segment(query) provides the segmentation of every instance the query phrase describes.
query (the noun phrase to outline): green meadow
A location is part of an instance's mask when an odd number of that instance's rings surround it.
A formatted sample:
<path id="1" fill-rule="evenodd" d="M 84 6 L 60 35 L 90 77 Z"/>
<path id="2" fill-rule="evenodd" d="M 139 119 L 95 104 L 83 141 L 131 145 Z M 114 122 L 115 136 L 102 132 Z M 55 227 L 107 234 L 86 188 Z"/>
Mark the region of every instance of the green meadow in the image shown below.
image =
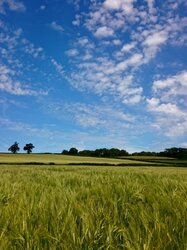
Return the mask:
<path id="1" fill-rule="evenodd" d="M 41 163 L 48 164 L 53 163 L 59 165 L 72 164 L 70 163 L 77 164 L 85 163 L 100 164 L 105 164 L 103 163 L 110 164 L 136 164 L 140 165 L 147 164 L 147 162 L 145 161 L 141 162 L 134 160 L 136 161 L 129 159 L 119 159 L 95 157 L 87 157 L 75 156 L 56 154 L 6 154 L 0 154 L 0 163 L 7 163 L 14 164 L 19 163 L 17 164 L 30 163 Z"/>
<path id="2" fill-rule="evenodd" d="M 140 166 L 89 166 L 83 165 L 75 166 L 70 163 L 120 163 L 124 159 L 111 159 L 54 155 L 20 155 L 0 154 L 0 249 L 63 249 L 68 250 L 93 249 L 97 250 L 102 249 L 154 250 L 187 250 L 187 168 L 167 166 L 159 167 L 152 165 L 144 167 L 141 161 Z M 48 163 L 52 162 L 58 165 L 39 165 L 40 162 Z"/>

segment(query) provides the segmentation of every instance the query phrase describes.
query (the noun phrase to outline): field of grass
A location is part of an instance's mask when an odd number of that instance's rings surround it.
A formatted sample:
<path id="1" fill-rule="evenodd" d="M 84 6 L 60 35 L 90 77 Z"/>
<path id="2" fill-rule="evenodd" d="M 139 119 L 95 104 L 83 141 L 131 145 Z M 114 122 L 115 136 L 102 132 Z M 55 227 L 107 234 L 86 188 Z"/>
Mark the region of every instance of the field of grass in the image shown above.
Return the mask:
<path id="1" fill-rule="evenodd" d="M 120 159 L 136 161 L 150 163 L 158 163 L 176 166 L 187 167 L 187 160 L 185 159 L 179 159 L 167 157 L 153 156 L 128 156 L 126 157 L 120 157 Z"/>
<path id="2" fill-rule="evenodd" d="M 158 156 L 127 156 L 123 157 L 119 157 L 122 159 L 141 160 L 146 160 L 144 161 L 149 160 L 156 160 L 154 161 L 163 160 L 175 160 L 175 158 L 168 157 Z"/>
<path id="3" fill-rule="evenodd" d="M 1 164 L 0 170 L 0 249 L 59 249 L 70 250 L 93 249 L 97 250 L 102 249 L 151 250 L 187 250 L 187 169 L 183 168 L 129 167 L 61 166 L 17 165 Z"/>
<path id="4" fill-rule="evenodd" d="M 149 165 L 153 164 L 148 162 L 142 161 L 142 162 L 129 159 L 123 159 L 103 158 L 91 157 L 71 156 L 67 155 L 47 154 L 0 154 L 0 163 L 16 163 L 20 164 L 21 163 L 46 163 L 62 164 L 62 165 L 74 163 L 72 164 L 78 164 L 82 163 L 87 164 L 85 163 L 105 164 L 103 163 L 110 164 L 134 164 L 143 165 L 147 164 Z"/>

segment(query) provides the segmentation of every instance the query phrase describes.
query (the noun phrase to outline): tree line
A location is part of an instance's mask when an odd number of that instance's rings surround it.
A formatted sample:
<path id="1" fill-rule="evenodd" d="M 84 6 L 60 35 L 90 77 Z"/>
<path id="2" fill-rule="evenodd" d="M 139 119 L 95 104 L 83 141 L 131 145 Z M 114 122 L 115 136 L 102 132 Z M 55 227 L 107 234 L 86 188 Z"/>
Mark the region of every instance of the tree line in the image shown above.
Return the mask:
<path id="1" fill-rule="evenodd" d="M 123 149 L 113 148 L 109 149 L 105 148 L 102 148 L 94 150 L 84 150 L 80 151 L 74 147 L 73 147 L 68 150 L 63 150 L 61 154 L 66 155 L 83 156 L 98 157 L 115 158 L 129 156 L 156 156 L 171 157 L 181 159 L 187 159 L 187 148 L 180 148 L 174 147 L 165 149 L 164 151 L 158 152 L 143 151 L 139 152 L 130 153 Z M 14 154 L 19 152 L 20 149 L 18 141 L 14 143 L 14 144 L 9 147 L 8 151 L 10 151 Z M 35 147 L 32 143 L 27 143 L 23 148 L 23 150 L 30 154 Z"/>
<path id="2" fill-rule="evenodd" d="M 127 152 L 127 151 L 123 149 L 121 150 L 116 148 L 112 148 L 110 149 L 104 148 L 93 150 L 87 150 L 77 151 L 79 150 L 75 148 L 71 148 L 68 150 L 64 150 L 63 149 L 62 154 L 67 155 L 76 155 L 83 156 L 100 157 L 115 158 L 127 156 L 159 156 L 176 158 L 181 159 L 187 159 L 187 148 L 183 148 L 171 147 L 173 148 L 168 148 L 163 151 L 159 152 L 148 152 L 150 151 L 135 152 L 131 154 Z"/>
<path id="3" fill-rule="evenodd" d="M 20 143 L 16 142 L 10 146 L 8 150 L 9 151 L 10 151 L 14 154 L 18 152 L 20 149 L 19 144 Z M 27 155 L 28 154 L 32 153 L 33 148 L 35 148 L 35 146 L 31 143 L 26 144 L 23 148 L 24 151 L 27 151 Z"/>

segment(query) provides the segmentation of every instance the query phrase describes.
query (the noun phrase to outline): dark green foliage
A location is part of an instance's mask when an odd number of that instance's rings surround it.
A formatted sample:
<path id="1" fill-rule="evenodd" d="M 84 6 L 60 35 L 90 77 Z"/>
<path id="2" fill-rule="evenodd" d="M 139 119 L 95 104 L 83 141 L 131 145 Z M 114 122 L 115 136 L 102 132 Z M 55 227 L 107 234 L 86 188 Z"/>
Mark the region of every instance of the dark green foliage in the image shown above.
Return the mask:
<path id="1" fill-rule="evenodd" d="M 169 148 L 165 149 L 165 151 L 159 153 L 160 156 L 172 157 L 182 159 L 187 159 L 187 148 L 181 148 L 171 147 L 173 148 Z"/>
<path id="2" fill-rule="evenodd" d="M 84 156 L 99 157 L 112 158 L 116 158 L 122 156 L 127 156 L 130 154 L 125 150 L 120 150 L 116 148 L 112 148 L 110 149 L 104 148 L 93 150 L 87 150 L 79 151 L 75 148 L 71 148 L 68 152 L 68 150 L 64 150 L 63 149 L 62 154 L 67 155 L 75 155 Z"/>
<path id="3" fill-rule="evenodd" d="M 27 144 L 26 144 L 23 149 L 23 150 L 27 151 L 27 152 L 29 155 L 32 151 L 34 147 L 35 146 L 31 143 Z"/>
<path id="4" fill-rule="evenodd" d="M 77 149 L 73 147 L 74 148 L 70 148 L 69 152 L 68 150 L 64 150 L 63 149 L 62 154 L 67 155 L 78 155 L 78 150 Z"/>
<path id="5" fill-rule="evenodd" d="M 62 154 L 67 155 L 69 154 L 69 151 L 68 150 L 64 150 L 63 149 Z"/>
<path id="6" fill-rule="evenodd" d="M 81 150 L 83 151 L 79 151 L 79 155 L 82 156 L 94 156 L 94 151 L 88 150 Z"/>
<path id="7" fill-rule="evenodd" d="M 69 154 L 72 155 L 77 155 L 78 154 L 78 150 L 76 148 L 72 148 L 69 150 Z"/>
<path id="8" fill-rule="evenodd" d="M 147 151 L 149 152 L 145 151 L 140 151 L 142 152 L 136 152 L 132 153 L 132 156 L 157 156 L 157 153 L 155 152 L 151 152 Z"/>
<path id="9" fill-rule="evenodd" d="M 14 144 L 9 147 L 8 151 L 10 151 L 14 154 L 18 152 L 20 149 L 17 142 L 14 143 Z"/>
<path id="10" fill-rule="evenodd" d="M 94 150 L 84 150 L 77 152 L 79 151 L 75 148 L 71 148 L 68 152 L 68 150 L 64 150 L 63 149 L 62 154 L 67 155 L 77 155 L 82 156 L 99 157 L 112 158 L 116 158 L 126 156 L 160 156 L 176 158 L 181 159 L 187 159 L 187 149 L 185 148 L 180 148 L 172 147 L 174 148 L 169 148 L 162 152 L 155 152 L 147 151 L 135 152 L 131 154 L 130 154 L 125 150 L 122 149 L 122 150 L 115 148 L 108 149 L 106 148 L 102 148 Z"/>
<path id="11" fill-rule="evenodd" d="M 161 152 L 148 152 L 144 151 L 140 152 L 136 152 L 132 153 L 132 156 L 159 156 L 175 158 L 182 159 L 187 159 L 187 148 L 183 148 L 171 147 L 173 148 L 168 148 Z"/>
<path id="12" fill-rule="evenodd" d="M 103 148 L 101 149 L 96 149 L 93 153 L 94 156 L 99 157 L 109 157 L 114 158 L 122 156 L 127 156 L 130 154 L 125 150 L 120 150 L 116 148 L 106 149 L 107 148 Z"/>

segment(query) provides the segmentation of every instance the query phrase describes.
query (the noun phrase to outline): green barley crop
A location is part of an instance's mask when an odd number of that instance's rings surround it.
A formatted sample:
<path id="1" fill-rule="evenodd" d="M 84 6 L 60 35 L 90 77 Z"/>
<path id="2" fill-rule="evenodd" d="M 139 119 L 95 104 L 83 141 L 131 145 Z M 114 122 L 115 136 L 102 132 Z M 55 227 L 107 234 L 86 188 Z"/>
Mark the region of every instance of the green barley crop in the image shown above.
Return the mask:
<path id="1" fill-rule="evenodd" d="M 187 170 L 183 168 L 154 168 L 138 167 L 134 168 L 120 167 L 104 167 L 38 166 L 0 165 L 0 249 L 59 249 L 70 250 L 93 249 L 97 250 L 102 249 L 153 250 L 187 250 Z"/>

